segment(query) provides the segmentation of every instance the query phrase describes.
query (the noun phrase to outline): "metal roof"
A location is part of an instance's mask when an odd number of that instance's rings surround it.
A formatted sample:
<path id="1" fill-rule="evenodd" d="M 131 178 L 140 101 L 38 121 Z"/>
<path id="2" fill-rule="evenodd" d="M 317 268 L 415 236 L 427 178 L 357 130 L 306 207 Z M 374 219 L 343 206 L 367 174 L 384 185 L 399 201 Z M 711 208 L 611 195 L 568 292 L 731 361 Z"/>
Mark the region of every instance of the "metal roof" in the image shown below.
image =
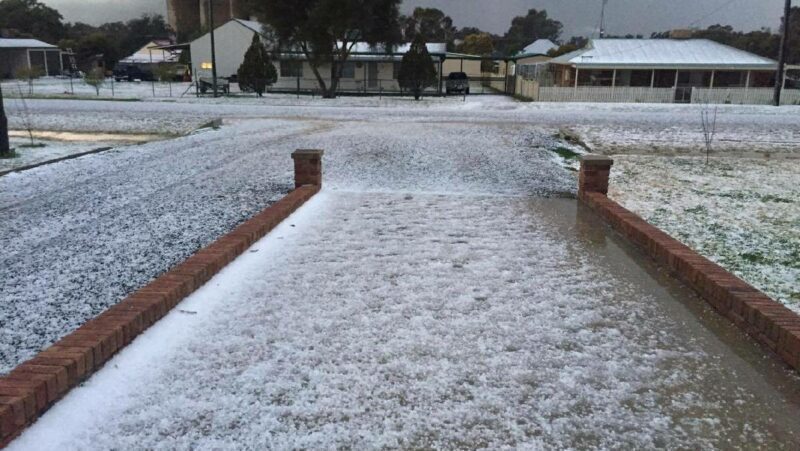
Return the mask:
<path id="1" fill-rule="evenodd" d="M 549 62 L 555 64 L 570 65 L 579 68 L 680 68 L 761 69 L 766 70 L 773 69 L 778 65 L 775 61 L 706 39 L 689 39 L 685 40 L 667 39 L 595 39 L 590 41 L 586 48 L 557 57 Z"/>
<path id="2" fill-rule="evenodd" d="M 57 46 L 49 44 L 39 40 L 33 39 L 22 39 L 0 38 L 0 48 L 34 48 L 41 49 L 45 48 L 50 49 L 57 49 Z"/>
<path id="3" fill-rule="evenodd" d="M 546 55 L 551 50 L 556 49 L 559 47 L 550 40 L 546 39 L 539 39 L 534 42 L 523 49 L 522 51 L 518 52 L 517 56 L 525 56 Z"/>

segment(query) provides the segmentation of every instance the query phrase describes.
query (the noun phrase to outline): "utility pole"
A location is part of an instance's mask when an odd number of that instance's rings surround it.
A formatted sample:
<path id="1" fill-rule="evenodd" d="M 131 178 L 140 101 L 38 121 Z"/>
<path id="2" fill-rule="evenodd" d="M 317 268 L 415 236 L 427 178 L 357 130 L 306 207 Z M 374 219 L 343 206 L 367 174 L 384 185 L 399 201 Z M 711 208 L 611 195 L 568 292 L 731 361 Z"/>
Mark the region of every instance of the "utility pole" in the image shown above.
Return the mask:
<path id="1" fill-rule="evenodd" d="M 783 30 L 780 50 L 778 67 L 776 75 L 774 98 L 773 106 L 780 106 L 782 92 L 785 76 L 785 66 L 788 53 L 789 30 L 791 10 L 791 0 L 786 0 L 783 21 Z"/>
<path id="2" fill-rule="evenodd" d="M 3 100 L 2 88 L 0 85 L 0 155 L 10 155 L 11 152 L 10 147 L 8 132 L 8 128 L 7 119 L 5 112 Z"/>
<path id="3" fill-rule="evenodd" d="M 213 6 L 214 0 L 209 0 L 209 19 L 208 21 L 210 30 L 211 48 L 212 70 L 213 96 L 218 98 L 217 64 L 216 63 L 215 43 L 214 26 L 214 11 Z"/>
<path id="4" fill-rule="evenodd" d="M 601 17 L 600 22 L 599 39 L 603 39 L 605 35 L 605 11 L 608 1 L 609 0 L 602 0 Z"/>

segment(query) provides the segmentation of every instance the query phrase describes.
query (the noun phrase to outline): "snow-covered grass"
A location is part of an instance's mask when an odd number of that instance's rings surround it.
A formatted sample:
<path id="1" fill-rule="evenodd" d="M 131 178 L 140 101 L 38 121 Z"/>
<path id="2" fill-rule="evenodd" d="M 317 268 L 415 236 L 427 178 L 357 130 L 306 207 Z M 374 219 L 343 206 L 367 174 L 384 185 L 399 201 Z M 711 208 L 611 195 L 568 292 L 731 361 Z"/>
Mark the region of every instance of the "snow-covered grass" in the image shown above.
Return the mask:
<path id="1" fill-rule="evenodd" d="M 221 129 L 137 146 L 135 151 L 119 149 L 0 178 L 0 225 L 7 233 L 0 237 L 0 246 L 4 249 L 0 280 L 3 297 L 0 313 L 5 319 L 0 327 L 0 373 L 75 328 L 271 202 L 291 188 L 292 164 L 289 153 L 298 148 L 322 148 L 326 150 L 326 185 L 336 189 L 472 192 L 507 194 L 571 195 L 575 189 L 574 179 L 554 162 L 548 149 L 556 141 L 541 129 L 516 125 L 476 127 L 471 124 L 380 123 L 229 119 Z"/>
<path id="2" fill-rule="evenodd" d="M 256 245 L 54 408 L 12 445 L 11 450 L 146 449 L 520 449 L 789 448 L 797 439 L 796 407 L 777 398 L 757 372 L 739 364 L 739 357 L 719 345 L 716 338 L 689 316 L 675 315 L 673 299 L 660 293 L 645 273 L 630 271 L 631 264 L 580 233 L 598 226 L 576 219 L 575 201 L 470 195 L 439 195 L 419 193 L 360 193 L 326 190 Z"/>
<path id="3" fill-rule="evenodd" d="M 0 373 L 4 372 L 97 314 L 282 196 L 291 188 L 291 161 L 287 147 L 277 147 L 281 140 L 294 134 L 310 132 L 313 128 L 297 122 L 272 121 L 247 128 L 223 128 L 169 141 L 153 142 L 137 146 L 135 151 L 117 149 L 4 176 L 0 180 L 0 223 L 4 232 L 0 238 L 2 253 L 0 269 Z"/>
<path id="4" fill-rule="evenodd" d="M 39 139 L 34 139 L 34 144 L 27 138 L 11 137 L 10 141 L 11 147 L 15 149 L 16 158 L 0 159 L 0 172 L 6 170 L 18 168 L 49 161 L 68 156 L 87 152 L 95 149 L 112 147 L 120 144 L 116 143 L 91 141 L 93 142 L 67 142 Z"/>
<path id="5" fill-rule="evenodd" d="M 712 158 L 707 166 L 704 157 L 658 157 L 638 155 L 616 155 L 609 195 L 625 206 L 786 305 L 800 313 L 800 184 L 800 159 L 733 158 Z"/>

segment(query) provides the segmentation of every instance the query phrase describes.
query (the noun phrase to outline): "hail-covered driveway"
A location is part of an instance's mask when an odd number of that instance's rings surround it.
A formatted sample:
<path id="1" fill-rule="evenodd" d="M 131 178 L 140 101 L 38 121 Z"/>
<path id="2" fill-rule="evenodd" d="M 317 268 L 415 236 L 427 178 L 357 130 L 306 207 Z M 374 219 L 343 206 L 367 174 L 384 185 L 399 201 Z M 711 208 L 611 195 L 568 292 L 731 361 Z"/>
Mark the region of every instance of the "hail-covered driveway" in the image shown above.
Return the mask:
<path id="1" fill-rule="evenodd" d="M 790 400 L 794 380 L 727 327 L 695 307 L 699 302 L 633 261 L 587 212 L 578 212 L 574 200 L 482 195 L 356 192 L 325 190 L 112 361 L 86 384 L 72 392 L 17 441 L 15 449 L 411 449 L 474 448 L 673 449 L 741 448 L 790 449 L 798 443 L 798 405 Z"/>

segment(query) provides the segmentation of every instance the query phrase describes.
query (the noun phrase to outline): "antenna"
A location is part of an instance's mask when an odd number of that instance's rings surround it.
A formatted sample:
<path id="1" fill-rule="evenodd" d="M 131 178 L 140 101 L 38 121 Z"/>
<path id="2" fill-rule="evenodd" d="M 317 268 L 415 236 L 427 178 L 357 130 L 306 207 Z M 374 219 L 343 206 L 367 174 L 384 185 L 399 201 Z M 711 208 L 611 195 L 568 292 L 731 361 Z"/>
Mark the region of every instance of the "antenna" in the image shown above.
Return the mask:
<path id="1" fill-rule="evenodd" d="M 604 38 L 605 34 L 605 10 L 608 3 L 608 0 L 602 0 L 601 16 L 600 20 L 600 24 L 599 37 L 600 39 Z"/>

